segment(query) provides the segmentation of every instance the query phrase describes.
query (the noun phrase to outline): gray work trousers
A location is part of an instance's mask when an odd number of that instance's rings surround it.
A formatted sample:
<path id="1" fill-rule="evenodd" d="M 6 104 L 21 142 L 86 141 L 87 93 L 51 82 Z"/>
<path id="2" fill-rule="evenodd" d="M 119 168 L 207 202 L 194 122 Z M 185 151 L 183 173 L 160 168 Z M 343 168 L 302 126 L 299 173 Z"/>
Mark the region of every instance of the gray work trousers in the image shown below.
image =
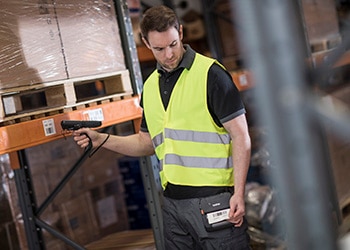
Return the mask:
<path id="1" fill-rule="evenodd" d="M 251 249 L 249 245 L 249 236 L 247 232 L 247 224 L 246 219 L 241 227 L 231 227 L 212 232 L 206 231 L 200 211 L 200 198 L 176 200 L 164 197 L 163 206 L 164 233 L 165 241 L 165 249 L 168 250 L 225 250 L 247 250 Z"/>

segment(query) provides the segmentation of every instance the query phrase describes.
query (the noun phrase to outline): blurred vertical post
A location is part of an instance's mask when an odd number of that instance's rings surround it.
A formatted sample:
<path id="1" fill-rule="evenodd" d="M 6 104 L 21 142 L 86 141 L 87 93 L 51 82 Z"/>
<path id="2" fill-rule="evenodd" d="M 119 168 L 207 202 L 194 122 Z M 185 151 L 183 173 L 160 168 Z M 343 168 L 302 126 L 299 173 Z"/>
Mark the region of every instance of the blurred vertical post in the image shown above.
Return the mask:
<path id="1" fill-rule="evenodd" d="M 283 210 L 287 235 L 287 248 L 291 250 L 336 250 L 336 234 L 333 221 L 327 180 L 324 169 L 324 149 L 320 139 L 320 124 L 313 120 L 308 107 L 308 98 L 309 92 L 307 78 L 305 39 L 300 20 L 298 1 L 292 0 L 231 0 L 232 7 L 235 11 L 234 19 L 239 25 L 240 44 L 247 67 L 252 71 L 255 84 L 255 99 L 259 107 L 257 111 L 261 124 L 267 128 L 268 133 L 267 140 L 271 150 L 274 169 L 271 180 L 277 187 L 280 194 L 280 203 Z"/>

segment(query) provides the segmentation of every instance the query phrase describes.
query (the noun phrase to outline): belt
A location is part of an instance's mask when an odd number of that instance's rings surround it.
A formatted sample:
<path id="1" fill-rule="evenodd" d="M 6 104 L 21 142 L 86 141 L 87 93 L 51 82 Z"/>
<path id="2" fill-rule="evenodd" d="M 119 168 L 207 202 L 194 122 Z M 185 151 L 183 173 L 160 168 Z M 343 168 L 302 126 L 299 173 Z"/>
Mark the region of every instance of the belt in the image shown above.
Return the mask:
<path id="1" fill-rule="evenodd" d="M 168 183 L 166 188 L 164 191 L 163 195 L 166 197 L 173 199 L 184 199 L 199 198 L 206 197 L 214 195 L 225 192 L 229 192 L 233 194 L 234 190 L 234 187 L 225 187 L 219 186 L 221 187 L 205 186 L 201 187 L 193 186 L 185 186 Z"/>

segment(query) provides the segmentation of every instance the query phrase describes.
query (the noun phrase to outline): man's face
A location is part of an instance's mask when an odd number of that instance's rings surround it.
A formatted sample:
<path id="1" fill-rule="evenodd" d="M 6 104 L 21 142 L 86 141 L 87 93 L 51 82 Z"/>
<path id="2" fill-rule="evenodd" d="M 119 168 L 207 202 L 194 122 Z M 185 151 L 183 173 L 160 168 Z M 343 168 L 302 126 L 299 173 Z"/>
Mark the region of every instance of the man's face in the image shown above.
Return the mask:
<path id="1" fill-rule="evenodd" d="M 148 43 L 144 39 L 144 42 L 148 48 L 152 50 L 154 56 L 157 61 L 165 70 L 170 71 L 176 68 L 179 64 L 183 56 L 184 52 L 182 41 L 182 26 L 180 26 L 179 32 L 173 27 L 164 32 L 152 31 L 148 33 Z"/>

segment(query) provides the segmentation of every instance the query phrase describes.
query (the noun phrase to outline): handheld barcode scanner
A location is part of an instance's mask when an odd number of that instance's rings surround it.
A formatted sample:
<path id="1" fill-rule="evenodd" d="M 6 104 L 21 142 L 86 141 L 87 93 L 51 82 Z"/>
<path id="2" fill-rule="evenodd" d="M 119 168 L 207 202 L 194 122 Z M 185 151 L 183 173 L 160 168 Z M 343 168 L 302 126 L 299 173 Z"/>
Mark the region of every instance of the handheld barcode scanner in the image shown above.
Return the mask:
<path id="1" fill-rule="evenodd" d="M 74 131 L 72 130 L 77 130 L 81 128 L 94 128 L 99 127 L 103 124 L 102 123 L 101 121 L 91 121 L 73 120 L 62 120 L 61 122 L 61 126 L 63 130 Z M 92 147 L 92 143 L 90 138 L 85 132 L 85 134 L 89 139 L 89 144 L 86 149 L 86 150 L 90 150 Z"/>
<path id="2" fill-rule="evenodd" d="M 103 124 L 102 123 L 101 121 L 89 121 L 71 120 L 62 120 L 61 122 L 61 126 L 63 130 L 77 130 L 84 127 L 87 128 L 94 128 L 99 127 Z"/>

